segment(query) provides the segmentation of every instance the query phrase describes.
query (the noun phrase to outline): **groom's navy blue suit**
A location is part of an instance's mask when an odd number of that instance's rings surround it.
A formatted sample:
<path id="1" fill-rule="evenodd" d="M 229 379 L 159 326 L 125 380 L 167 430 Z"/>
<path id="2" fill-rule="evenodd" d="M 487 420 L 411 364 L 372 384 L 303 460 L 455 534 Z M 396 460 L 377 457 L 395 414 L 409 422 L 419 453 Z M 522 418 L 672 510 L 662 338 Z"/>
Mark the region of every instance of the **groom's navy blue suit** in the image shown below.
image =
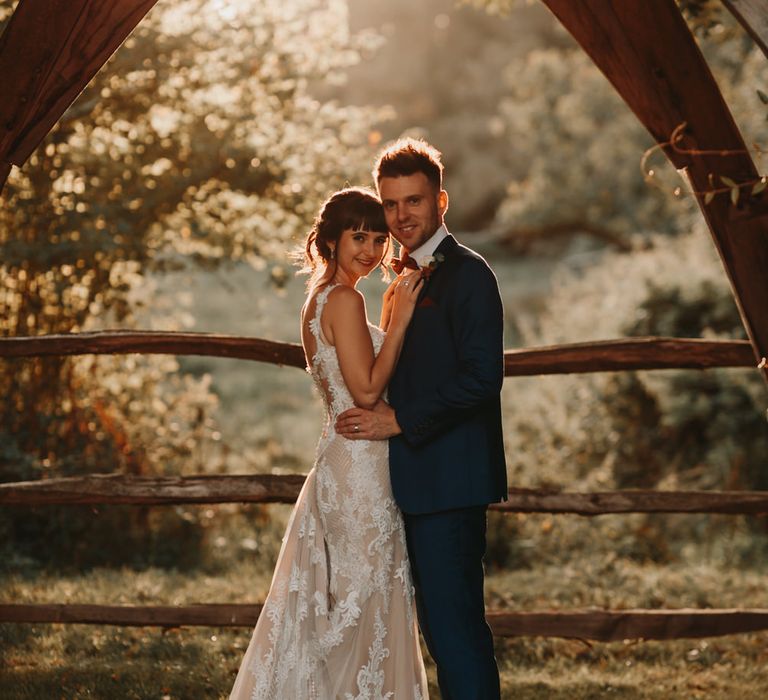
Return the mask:
<path id="1" fill-rule="evenodd" d="M 393 494 L 404 515 L 410 560 L 416 589 L 420 628 L 438 668 L 438 677 L 444 700 L 494 700 L 500 695 L 492 638 L 484 616 L 482 559 L 485 549 L 486 505 L 506 499 L 507 487 L 499 395 L 503 380 L 503 310 L 496 278 L 484 259 L 448 235 L 439 245 L 435 255 L 443 257 L 424 286 L 405 339 L 397 367 L 389 385 L 388 398 L 403 433 L 390 439 L 390 465 Z"/>

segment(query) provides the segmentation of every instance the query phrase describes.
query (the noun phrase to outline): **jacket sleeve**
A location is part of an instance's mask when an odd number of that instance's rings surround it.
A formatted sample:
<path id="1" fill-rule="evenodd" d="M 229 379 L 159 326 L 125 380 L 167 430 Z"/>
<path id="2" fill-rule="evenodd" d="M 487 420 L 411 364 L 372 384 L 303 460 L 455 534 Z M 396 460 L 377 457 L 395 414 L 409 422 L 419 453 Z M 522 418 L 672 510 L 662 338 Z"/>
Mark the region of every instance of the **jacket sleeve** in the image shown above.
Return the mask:
<path id="1" fill-rule="evenodd" d="M 450 314 L 452 333 L 458 359 L 456 372 L 431 393 L 416 397 L 395 412 L 405 441 L 412 446 L 419 446 L 449 428 L 470 417 L 487 402 L 497 400 L 501 390 L 504 376 L 503 341 L 503 309 L 496 277 L 483 260 L 469 258 L 460 265 L 452 285 L 455 296 Z"/>

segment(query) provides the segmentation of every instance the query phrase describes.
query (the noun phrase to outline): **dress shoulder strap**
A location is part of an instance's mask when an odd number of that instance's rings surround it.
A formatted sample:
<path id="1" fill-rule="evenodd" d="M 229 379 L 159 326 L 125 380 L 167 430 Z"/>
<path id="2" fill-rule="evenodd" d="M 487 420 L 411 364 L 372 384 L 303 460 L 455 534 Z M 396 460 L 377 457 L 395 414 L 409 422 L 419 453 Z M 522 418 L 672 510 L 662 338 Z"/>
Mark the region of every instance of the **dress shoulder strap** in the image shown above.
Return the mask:
<path id="1" fill-rule="evenodd" d="M 313 317 L 309 323 L 309 327 L 318 344 L 322 344 L 329 345 L 323 334 L 320 322 L 322 312 L 331 291 L 336 288 L 339 284 L 334 284 L 326 287 L 317 294 L 315 298 L 315 312 Z"/>

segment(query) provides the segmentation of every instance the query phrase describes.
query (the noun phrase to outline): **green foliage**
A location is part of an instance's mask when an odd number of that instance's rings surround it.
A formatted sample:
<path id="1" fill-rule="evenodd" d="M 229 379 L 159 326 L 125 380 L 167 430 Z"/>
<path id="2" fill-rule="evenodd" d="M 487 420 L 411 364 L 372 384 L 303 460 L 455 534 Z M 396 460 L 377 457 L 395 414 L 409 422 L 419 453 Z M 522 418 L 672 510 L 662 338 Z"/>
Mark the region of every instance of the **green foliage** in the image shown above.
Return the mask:
<path id="1" fill-rule="evenodd" d="M 520 524 L 512 515 L 493 511 L 489 511 L 487 517 L 487 525 L 486 548 L 484 559 L 484 564 L 488 572 L 504 570 L 518 570 L 528 568 L 532 565 L 530 553 L 524 546 Z"/>
<path id="2" fill-rule="evenodd" d="M 727 280 L 707 234 L 701 225 L 696 232 L 671 242 L 657 236 L 651 248 L 628 255 L 612 255 L 580 277 L 571 276 L 561 282 L 550 303 L 540 331 L 547 342 L 557 342 L 554 338 L 578 340 L 599 337 L 658 335 L 677 337 L 717 337 L 744 338 L 744 332 Z M 703 485 L 727 487 L 738 464 L 763 464 L 768 450 L 766 427 L 761 412 L 766 399 L 760 374 L 743 370 L 712 370 L 705 372 L 674 370 L 591 377 L 588 387 L 603 394 L 602 404 L 625 400 L 633 395 L 640 404 L 652 397 L 657 413 L 645 411 L 645 425 L 663 439 L 663 445 L 653 449 L 669 467 L 680 472 L 706 463 L 710 474 L 701 476 Z M 570 310 L 568 326 L 557 321 L 567 303 Z M 743 488 L 758 487 L 745 476 L 739 480 Z M 620 426 L 631 422 L 612 412 Z M 579 308 L 573 309 L 572 298 L 580 299 Z"/>
<path id="3" fill-rule="evenodd" d="M 203 564 L 207 533 L 200 524 L 197 515 L 192 510 L 111 505 L 107 507 L 70 506 L 8 507 L 0 521 L 0 532 L 3 538 L 1 571 L 50 569 L 63 573 L 70 571 L 86 571 L 99 566 L 129 566 L 139 571 L 150 566 L 188 571 Z"/>
<path id="4" fill-rule="evenodd" d="M 638 166 L 641 156 L 652 144 L 651 138 L 590 59 L 578 48 L 543 48 L 531 51 L 527 56 L 510 64 L 504 74 L 507 92 L 500 103 L 498 112 L 510 147 L 521 161 L 529 164 L 525 176 L 509 182 L 505 199 L 496 213 L 496 226 L 503 232 L 525 229 L 545 230 L 567 224 L 573 232 L 595 231 L 607 236 L 625 238 L 638 231 L 653 230 L 676 233 L 689 224 L 694 204 L 690 201 L 683 205 L 660 190 L 648 187 Z"/>
<path id="5" fill-rule="evenodd" d="M 495 118 L 508 147 L 526 167 L 522 174 L 513 173 L 495 217 L 495 229 L 515 242 L 515 233 L 585 232 L 606 240 L 625 239 L 632 234 L 651 231 L 675 234 L 689 230 L 698 212 L 692 197 L 681 197 L 685 187 L 678 174 L 660 154 L 652 158 L 655 188 L 648 185 L 639 167 L 644 152 L 653 145 L 653 140 L 584 51 L 570 42 L 560 46 L 551 42 L 509 62 L 502 75 L 504 89 Z M 763 55 L 732 16 L 716 0 L 701 0 L 680 3 L 723 93 L 748 144 L 764 141 L 765 109 L 760 100 L 758 89 L 768 84 L 768 69 Z M 521 245 L 527 244 L 529 237 L 521 238 Z"/>
<path id="6" fill-rule="evenodd" d="M 541 317 L 532 322 L 517 318 L 527 346 L 641 335 L 744 338 L 745 334 L 724 272 L 691 198 L 676 198 L 670 195 L 681 182 L 670 166 L 654 165 L 661 190 L 648 186 L 637 166 L 651 140 L 592 63 L 579 49 L 563 47 L 536 49 L 507 68 L 508 96 L 498 108 L 508 141 L 528 164 L 525 176 L 512 180 L 495 219 L 501 234 L 521 229 L 546 231 L 560 226 L 618 234 L 633 247 L 627 254 L 597 254 L 579 265 L 583 272 L 562 273 Z M 765 488 L 768 447 L 765 390 L 759 374 L 742 370 L 714 370 L 600 374 L 512 380 L 507 389 L 507 443 L 512 483 L 589 490 L 617 488 Z M 685 12 L 700 37 L 701 46 L 747 143 L 761 140 L 764 130 L 764 108 L 755 90 L 768 79 L 764 56 L 714 3 L 688 3 Z M 628 519 L 620 537 L 608 546 L 626 556 L 662 561 L 682 556 L 689 540 L 712 535 L 706 518 L 690 517 L 670 531 L 658 517 Z M 581 551 L 586 528 L 579 528 L 548 545 L 552 553 Z M 742 555 L 748 559 L 762 546 L 757 536 L 755 550 L 745 547 Z M 750 523 L 760 531 L 764 524 L 753 518 Z M 680 240 L 667 240 L 664 234 L 674 234 Z M 530 534 L 523 526 L 520 537 Z"/>
<path id="7" fill-rule="evenodd" d="M 666 370 L 536 378 L 536 382 L 525 380 L 509 390 L 506 437 L 513 484 L 557 486 L 575 490 L 599 490 L 617 488 L 765 489 L 767 482 L 768 431 L 765 386 L 755 370 Z M 744 337 L 738 313 L 720 263 L 702 224 L 695 233 L 672 238 L 656 235 L 648 248 L 627 254 L 610 254 L 581 274 L 562 274 L 537 327 L 527 330 L 526 346 L 650 334 L 680 337 Z M 655 561 L 681 556 L 687 539 L 701 540 L 701 527 L 707 532 L 711 519 L 690 516 L 672 529 L 657 518 L 627 519 L 626 527 L 632 544 L 624 553 Z M 751 520 L 761 530 L 761 521 Z"/>
<path id="8" fill-rule="evenodd" d="M 371 34 L 350 35 L 345 2 L 266 0 L 258 8 L 213 0 L 174 0 L 158 4 L 82 93 L 22 169 L 13 171 L 0 201 L 0 336 L 20 336 L 134 326 L 137 314 L 154 306 L 152 276 L 189 267 L 218 268 L 241 260 L 258 269 L 293 245 L 328 191 L 348 180 L 368 179 L 367 124 L 374 112 L 321 101 L 313 96 L 312 86 L 334 81 L 377 41 Z M 175 357 L 117 356 L 15 360 L 0 363 L 0 422 L 7 438 L 0 449 L 0 480 L 117 471 L 135 474 L 200 472 L 211 468 L 220 437 L 215 420 L 216 399 L 208 375 L 198 378 L 181 374 Z M 47 524 L 34 517 L 20 529 L 15 522 L 0 525 L 44 559 L 47 545 L 64 550 L 65 530 L 73 543 L 94 533 L 73 510 L 70 524 L 63 511 Z M 188 514 L 183 510 L 162 518 L 169 543 L 180 532 L 179 553 L 203 537 L 186 533 Z M 139 530 L 133 543 L 109 553 L 109 560 L 135 561 L 141 549 Z M 105 530 L 134 527 L 136 521 L 105 514 L 100 523 Z M 180 327 L 180 313 L 154 320 L 170 330 Z M 14 2 L 0 0 L 0 22 L 6 23 Z"/>

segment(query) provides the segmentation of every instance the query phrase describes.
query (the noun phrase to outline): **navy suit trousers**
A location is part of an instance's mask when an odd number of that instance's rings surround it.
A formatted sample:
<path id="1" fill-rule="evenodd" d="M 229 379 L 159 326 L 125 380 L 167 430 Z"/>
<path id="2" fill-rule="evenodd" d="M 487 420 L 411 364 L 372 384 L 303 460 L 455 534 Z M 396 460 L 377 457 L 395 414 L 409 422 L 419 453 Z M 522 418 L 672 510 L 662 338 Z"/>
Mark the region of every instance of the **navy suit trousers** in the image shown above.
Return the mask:
<path id="1" fill-rule="evenodd" d="M 403 513 L 420 627 L 430 653 L 437 665 L 438 679 L 443 700 L 500 700 L 499 676 L 494 656 L 492 634 L 485 620 L 483 588 L 484 575 L 482 562 L 486 545 L 486 505 L 422 514 Z"/>

